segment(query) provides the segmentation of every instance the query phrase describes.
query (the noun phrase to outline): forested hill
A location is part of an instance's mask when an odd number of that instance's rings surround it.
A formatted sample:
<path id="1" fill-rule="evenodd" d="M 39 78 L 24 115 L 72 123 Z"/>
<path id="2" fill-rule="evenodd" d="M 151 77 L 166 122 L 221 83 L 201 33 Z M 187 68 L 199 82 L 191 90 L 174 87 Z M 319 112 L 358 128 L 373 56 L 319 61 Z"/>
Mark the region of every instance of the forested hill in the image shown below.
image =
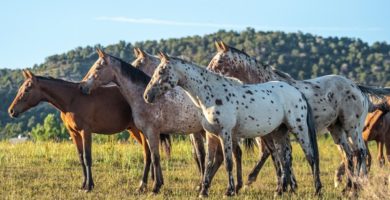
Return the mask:
<path id="1" fill-rule="evenodd" d="M 200 64 L 207 65 L 210 60 L 215 53 L 214 41 L 221 40 L 230 45 L 243 49 L 250 55 L 255 56 L 258 60 L 272 65 L 290 74 L 297 79 L 306 79 L 328 74 L 339 74 L 344 75 L 360 83 L 381 86 L 390 85 L 390 45 L 378 42 L 370 45 L 358 39 L 330 37 L 326 38 L 309 34 L 276 32 L 257 32 L 249 28 L 243 32 L 223 31 L 203 36 L 194 36 L 176 39 L 171 39 L 156 41 L 148 41 L 131 44 L 124 41 L 106 47 L 94 46 L 80 47 L 62 54 L 49 56 L 44 63 L 32 66 L 32 71 L 37 74 L 63 78 L 69 80 L 80 80 L 97 58 L 95 47 L 103 48 L 107 52 L 128 61 L 133 61 L 133 47 L 137 47 L 154 54 L 160 50 L 172 55 L 183 55 Z M 0 69 L 0 138 L 6 138 L 28 131 L 38 123 L 41 123 L 48 113 L 56 111 L 46 104 L 42 104 L 36 108 L 24 114 L 18 119 L 8 118 L 7 109 L 23 79 L 20 70 Z"/>

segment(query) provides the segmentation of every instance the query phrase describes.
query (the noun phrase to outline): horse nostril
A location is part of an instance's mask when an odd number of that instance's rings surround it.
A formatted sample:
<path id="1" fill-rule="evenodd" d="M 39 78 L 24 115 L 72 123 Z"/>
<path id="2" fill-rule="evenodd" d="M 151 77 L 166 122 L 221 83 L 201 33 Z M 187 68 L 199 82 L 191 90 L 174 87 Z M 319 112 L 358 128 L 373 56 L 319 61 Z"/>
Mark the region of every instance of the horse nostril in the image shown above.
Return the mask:
<path id="1" fill-rule="evenodd" d="M 15 114 L 15 113 L 14 109 L 10 109 L 9 112 L 9 113 L 12 118 Z"/>

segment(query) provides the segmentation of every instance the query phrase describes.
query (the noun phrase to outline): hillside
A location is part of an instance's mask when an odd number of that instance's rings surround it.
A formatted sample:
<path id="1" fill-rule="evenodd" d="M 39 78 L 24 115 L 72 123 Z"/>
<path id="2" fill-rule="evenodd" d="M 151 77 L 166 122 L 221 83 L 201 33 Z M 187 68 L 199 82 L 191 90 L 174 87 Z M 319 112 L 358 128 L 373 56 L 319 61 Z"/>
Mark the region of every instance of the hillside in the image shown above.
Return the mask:
<path id="1" fill-rule="evenodd" d="M 290 74 L 297 79 L 306 79 L 328 74 L 341 74 L 363 84 L 381 86 L 390 86 L 390 44 L 378 42 L 370 45 L 358 39 L 330 37 L 326 38 L 309 34 L 276 32 L 258 32 L 249 28 L 243 32 L 226 31 L 222 30 L 216 33 L 203 36 L 195 36 L 176 39 L 171 39 L 156 41 L 147 41 L 131 44 L 124 41 L 106 47 L 96 46 L 79 47 L 62 54 L 47 57 L 44 63 L 32 67 L 33 72 L 40 75 L 46 75 L 75 81 L 80 80 L 97 58 L 95 47 L 103 48 L 108 53 L 115 55 L 127 61 L 133 61 L 133 47 L 137 47 L 154 54 L 160 50 L 172 55 L 183 55 L 200 64 L 207 65 L 211 58 L 215 53 L 214 41 L 221 40 L 230 45 L 243 49 L 250 55 L 255 56 L 258 60 L 272 65 Z M 7 109 L 23 79 L 20 70 L 0 69 L 0 117 L 0 138 L 8 138 L 19 133 L 25 133 L 38 123 L 41 123 L 48 113 L 57 113 L 54 109 L 43 103 L 17 119 L 8 118 Z"/>

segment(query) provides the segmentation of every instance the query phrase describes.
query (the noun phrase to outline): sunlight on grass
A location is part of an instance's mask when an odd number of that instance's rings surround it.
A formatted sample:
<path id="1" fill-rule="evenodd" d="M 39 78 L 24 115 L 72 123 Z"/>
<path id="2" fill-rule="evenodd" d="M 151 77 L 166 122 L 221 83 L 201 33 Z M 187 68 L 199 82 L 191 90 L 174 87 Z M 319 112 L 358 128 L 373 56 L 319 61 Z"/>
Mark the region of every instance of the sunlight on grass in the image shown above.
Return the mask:
<path id="1" fill-rule="evenodd" d="M 132 143 L 124 144 L 109 143 L 101 144 L 93 144 L 93 174 L 96 187 L 91 193 L 78 192 L 78 189 L 82 181 L 82 173 L 75 147 L 71 142 L 56 143 L 51 142 L 39 143 L 28 143 L 13 145 L 6 142 L 0 142 L 0 172 L 1 176 L 0 183 L 0 196 L 4 199 L 116 199 L 126 198 L 131 199 L 137 198 L 146 199 L 184 199 L 197 199 L 197 193 L 194 189 L 199 182 L 199 175 L 191 154 L 191 147 L 189 141 L 173 141 L 172 154 L 170 160 L 162 153 L 162 164 L 165 183 L 161 190 L 161 195 L 149 197 L 149 193 L 139 195 L 136 191 L 141 177 L 143 164 L 142 149 L 140 145 Z M 331 139 L 322 137 L 319 140 L 321 172 L 321 178 L 324 186 L 323 199 L 333 199 L 340 198 L 342 188 L 333 188 L 333 175 L 341 159 L 336 147 Z M 308 199 L 313 198 L 314 188 L 310 169 L 299 146 L 294 141 L 293 145 L 294 155 L 293 165 L 299 187 L 296 194 L 287 194 L 279 198 L 300 199 Z M 236 198 L 255 199 L 269 199 L 274 197 L 274 190 L 276 186 L 276 179 L 273 166 L 269 159 L 265 165 L 256 182 L 248 190 L 242 190 Z M 220 199 L 225 190 L 227 181 L 225 169 L 222 165 L 213 181 L 210 193 L 210 199 Z M 257 160 L 257 150 L 252 153 L 245 152 L 243 156 L 244 180 Z M 370 175 L 374 176 L 378 173 L 389 174 L 387 168 L 380 170 L 375 159 Z M 378 188 L 371 183 L 369 191 L 374 191 L 378 194 Z M 375 144 L 370 144 L 374 158 L 376 153 Z M 149 179 L 148 188 L 152 188 L 152 183 Z M 364 191 L 365 195 L 370 194 Z"/>

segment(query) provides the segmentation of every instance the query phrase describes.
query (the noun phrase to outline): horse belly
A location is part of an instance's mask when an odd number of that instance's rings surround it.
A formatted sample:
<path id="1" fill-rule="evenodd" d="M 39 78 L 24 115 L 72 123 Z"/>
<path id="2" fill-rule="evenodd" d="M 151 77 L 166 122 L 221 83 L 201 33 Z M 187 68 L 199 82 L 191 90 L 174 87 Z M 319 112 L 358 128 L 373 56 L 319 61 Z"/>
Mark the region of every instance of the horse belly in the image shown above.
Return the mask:
<path id="1" fill-rule="evenodd" d="M 280 126 L 283 121 L 284 117 L 283 111 L 276 111 L 277 108 L 272 107 L 268 107 L 264 110 L 259 110 L 250 114 L 245 115 L 239 118 L 236 128 L 237 132 L 240 137 L 254 137 L 267 135 Z"/>

